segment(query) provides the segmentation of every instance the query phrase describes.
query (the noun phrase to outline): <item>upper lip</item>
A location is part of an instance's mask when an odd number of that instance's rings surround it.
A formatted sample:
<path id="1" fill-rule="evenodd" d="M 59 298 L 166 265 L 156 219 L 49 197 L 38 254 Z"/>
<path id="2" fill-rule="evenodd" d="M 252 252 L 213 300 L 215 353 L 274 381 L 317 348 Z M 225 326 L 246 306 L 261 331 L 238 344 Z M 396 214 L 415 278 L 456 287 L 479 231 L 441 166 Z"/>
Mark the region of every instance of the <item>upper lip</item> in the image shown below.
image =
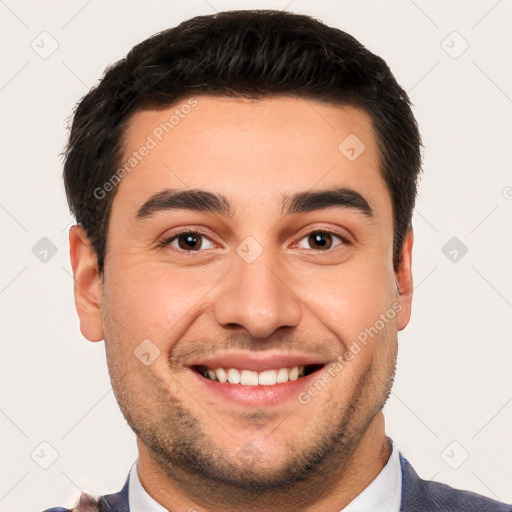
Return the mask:
<path id="1" fill-rule="evenodd" d="M 325 365 L 326 361 L 317 356 L 301 354 L 279 353 L 262 353 L 230 352 L 228 353 L 219 353 L 208 356 L 203 359 L 191 362 L 188 367 L 203 366 L 210 369 L 223 368 L 232 368 L 259 371 L 288 367 L 314 365 Z"/>

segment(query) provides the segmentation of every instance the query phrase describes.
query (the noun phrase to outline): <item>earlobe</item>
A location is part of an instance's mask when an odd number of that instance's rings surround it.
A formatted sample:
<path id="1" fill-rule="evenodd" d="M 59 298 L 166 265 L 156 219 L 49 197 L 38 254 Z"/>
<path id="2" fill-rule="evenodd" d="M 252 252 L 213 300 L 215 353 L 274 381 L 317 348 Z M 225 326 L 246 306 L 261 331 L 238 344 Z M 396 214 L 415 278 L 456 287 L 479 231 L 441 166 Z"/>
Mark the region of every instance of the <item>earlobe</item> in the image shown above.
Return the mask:
<path id="1" fill-rule="evenodd" d="M 411 315 L 413 292 L 412 261 L 412 251 L 414 236 L 412 227 L 410 228 L 405 236 L 401 251 L 401 259 L 399 267 L 396 272 L 396 277 L 398 289 L 397 295 L 397 299 L 401 307 L 397 317 L 397 330 L 403 330 L 409 322 Z"/>
<path id="2" fill-rule="evenodd" d="M 96 255 L 92 246 L 83 227 L 76 225 L 71 227 L 69 233 L 70 253 L 70 257 L 74 281 L 74 293 L 75 305 L 80 321 L 80 330 L 84 337 L 90 341 L 96 342 L 104 339 L 103 325 L 102 325 L 100 304 L 101 302 L 101 277 L 98 268 Z"/>

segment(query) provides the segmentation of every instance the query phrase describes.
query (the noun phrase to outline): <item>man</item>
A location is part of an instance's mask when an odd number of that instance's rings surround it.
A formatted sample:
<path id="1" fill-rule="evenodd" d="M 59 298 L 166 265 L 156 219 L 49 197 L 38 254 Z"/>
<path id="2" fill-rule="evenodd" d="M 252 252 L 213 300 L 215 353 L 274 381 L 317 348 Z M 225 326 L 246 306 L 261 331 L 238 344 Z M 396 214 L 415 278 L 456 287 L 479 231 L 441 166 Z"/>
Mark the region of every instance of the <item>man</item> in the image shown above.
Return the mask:
<path id="1" fill-rule="evenodd" d="M 396 82 L 386 64 L 349 35 L 306 16 L 276 11 L 232 11 L 194 18 L 138 44 L 124 59 L 108 69 L 101 82 L 77 105 L 67 150 L 64 174 L 67 197 L 78 224 L 70 229 L 70 249 L 81 332 L 89 341 L 104 341 L 113 390 L 123 414 L 136 435 L 139 456 L 120 492 L 95 499 L 84 494 L 75 510 L 150 512 L 213 511 L 511 511 L 512 506 L 420 479 L 386 434 L 382 410 L 392 386 L 397 356 L 397 332 L 405 328 L 410 319 L 413 285 L 411 263 L 413 240 L 411 221 L 420 166 L 420 135 L 406 94 Z"/>

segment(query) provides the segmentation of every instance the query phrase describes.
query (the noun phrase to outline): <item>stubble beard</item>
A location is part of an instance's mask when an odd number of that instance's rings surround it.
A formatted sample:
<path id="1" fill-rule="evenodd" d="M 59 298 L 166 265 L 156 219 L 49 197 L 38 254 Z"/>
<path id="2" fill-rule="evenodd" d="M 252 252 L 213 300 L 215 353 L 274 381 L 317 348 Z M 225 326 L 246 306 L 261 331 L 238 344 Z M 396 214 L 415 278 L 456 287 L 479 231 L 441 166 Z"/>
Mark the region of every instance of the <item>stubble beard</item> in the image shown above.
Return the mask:
<path id="1" fill-rule="evenodd" d="M 131 372 L 121 371 L 121 365 L 114 363 L 114 357 L 106 357 L 114 364 L 109 364 L 109 371 L 114 392 L 121 410 L 128 424 L 140 440 L 150 451 L 162 471 L 192 499 L 208 507 L 221 504 L 225 507 L 249 506 L 265 502 L 276 504 L 279 497 L 284 500 L 280 510 L 287 510 L 285 496 L 295 496 L 294 503 L 299 491 L 301 508 L 325 494 L 336 484 L 350 460 L 362 437 L 376 414 L 381 410 L 390 394 L 395 374 L 396 357 L 389 357 L 384 366 L 378 369 L 372 361 L 361 375 L 347 406 L 333 411 L 327 411 L 312 429 L 315 435 L 306 446 L 294 447 L 292 438 L 286 448 L 288 453 L 279 466 L 263 467 L 250 458 L 241 459 L 230 457 L 218 447 L 196 418 L 177 397 L 173 396 L 157 382 L 152 397 L 136 398 L 133 393 L 135 382 L 131 381 Z M 260 420 L 264 420 L 265 412 L 259 414 Z M 289 510 L 297 510 L 295 503 Z"/>

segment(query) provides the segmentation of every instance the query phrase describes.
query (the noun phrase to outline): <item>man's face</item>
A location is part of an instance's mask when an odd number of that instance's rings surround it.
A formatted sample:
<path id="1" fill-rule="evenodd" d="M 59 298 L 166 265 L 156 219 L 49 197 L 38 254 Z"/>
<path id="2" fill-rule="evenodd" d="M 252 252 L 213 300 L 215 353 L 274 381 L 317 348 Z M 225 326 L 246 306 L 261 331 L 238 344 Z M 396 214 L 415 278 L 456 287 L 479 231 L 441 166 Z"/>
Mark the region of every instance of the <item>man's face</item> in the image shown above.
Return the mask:
<path id="1" fill-rule="evenodd" d="M 371 426 L 389 393 L 397 355 L 397 333 L 409 320 L 410 296 L 399 296 L 393 262 L 393 227 L 391 198 L 380 171 L 376 139 L 369 116 L 359 109 L 288 98 L 269 98 L 255 101 L 197 96 L 197 105 L 166 134 L 154 129 L 165 123 L 183 102 L 168 109 L 141 111 L 131 118 L 126 136 L 125 160 L 147 143 L 149 135 L 156 143 L 118 186 L 109 221 L 105 267 L 98 315 L 82 317 L 82 331 L 90 340 L 104 335 L 111 382 L 123 414 L 139 438 L 139 449 L 147 450 L 170 475 L 177 468 L 222 482 L 245 485 L 261 491 L 330 465 L 343 466 Z M 199 190 L 224 197 L 226 204 L 196 199 L 190 204 L 179 198 L 148 202 L 155 194 Z M 245 384 L 223 383 L 206 377 L 218 368 L 235 368 Z M 326 202 L 282 200 L 301 193 L 315 193 L 333 189 L 344 189 L 341 195 L 331 194 Z M 299 379 L 258 386 L 253 379 L 295 379 L 297 375 L 281 369 L 299 366 Z M 342 359 L 363 332 L 358 352 Z M 329 368 L 331 379 L 318 385 Z M 337 147 L 350 135 L 348 147 Z M 222 371 L 213 377 L 223 381 Z"/>

